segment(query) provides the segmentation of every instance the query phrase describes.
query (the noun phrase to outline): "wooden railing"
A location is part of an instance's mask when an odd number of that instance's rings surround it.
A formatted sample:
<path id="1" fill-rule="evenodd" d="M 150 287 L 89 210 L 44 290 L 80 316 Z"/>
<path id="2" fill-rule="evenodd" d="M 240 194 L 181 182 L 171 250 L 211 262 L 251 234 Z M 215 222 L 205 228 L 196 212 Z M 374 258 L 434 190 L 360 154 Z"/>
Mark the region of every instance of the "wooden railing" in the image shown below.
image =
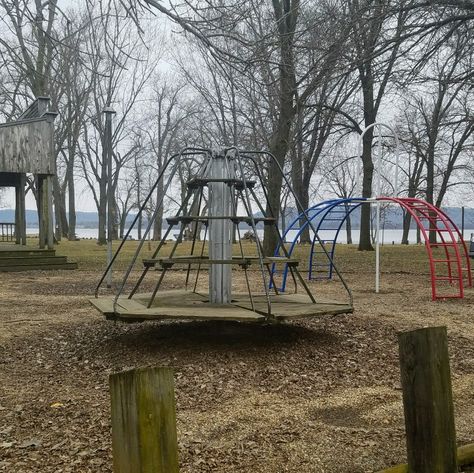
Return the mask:
<path id="1" fill-rule="evenodd" d="M 0 241 L 2 242 L 6 242 L 15 241 L 15 223 L 4 222 L 0 222 Z"/>

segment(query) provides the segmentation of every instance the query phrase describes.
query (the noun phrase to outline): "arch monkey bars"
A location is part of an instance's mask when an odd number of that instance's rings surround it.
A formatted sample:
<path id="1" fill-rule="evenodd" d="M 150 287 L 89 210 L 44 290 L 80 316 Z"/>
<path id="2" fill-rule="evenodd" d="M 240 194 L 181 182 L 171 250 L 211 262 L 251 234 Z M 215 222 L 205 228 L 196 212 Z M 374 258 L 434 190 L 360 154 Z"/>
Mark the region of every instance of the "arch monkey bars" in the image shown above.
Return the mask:
<path id="1" fill-rule="evenodd" d="M 435 206 L 423 200 L 414 198 L 380 197 L 375 200 L 379 203 L 386 202 L 398 204 L 411 215 L 419 228 L 423 237 L 427 251 L 430 270 L 430 276 L 432 292 L 432 300 L 436 300 L 452 298 L 464 298 L 464 287 L 472 287 L 471 269 L 468 249 L 458 228 L 447 214 Z M 319 220 L 315 226 L 318 231 L 327 230 L 324 226 L 328 216 L 341 215 L 338 224 L 333 228 L 334 238 L 326 240 L 330 246 L 329 252 L 334 259 L 337 237 L 342 227 L 350 213 L 363 204 L 369 204 L 374 201 L 357 197 L 350 199 L 336 199 L 322 202 L 308 209 L 307 213 L 310 214 L 312 220 Z M 319 266 L 314 264 L 315 255 L 312 244 L 309 262 L 308 279 L 314 279 L 314 268 Z M 284 292 L 286 286 L 288 269 L 284 268 L 282 274 L 282 283 L 279 289 Z M 304 226 L 302 226 L 299 230 L 289 249 L 290 257 Z M 297 217 L 290 225 L 285 232 L 285 236 L 293 229 L 301 217 Z M 437 234 L 437 243 L 431 243 L 429 239 L 430 230 Z M 341 206 L 346 206 L 351 205 L 348 211 L 344 210 L 340 212 L 334 210 Z M 332 279 L 332 272 L 329 264 L 325 278 Z M 443 292 L 447 284 L 451 292 Z M 322 267 L 327 262 L 317 263 Z M 454 285 L 455 290 L 451 291 Z"/>

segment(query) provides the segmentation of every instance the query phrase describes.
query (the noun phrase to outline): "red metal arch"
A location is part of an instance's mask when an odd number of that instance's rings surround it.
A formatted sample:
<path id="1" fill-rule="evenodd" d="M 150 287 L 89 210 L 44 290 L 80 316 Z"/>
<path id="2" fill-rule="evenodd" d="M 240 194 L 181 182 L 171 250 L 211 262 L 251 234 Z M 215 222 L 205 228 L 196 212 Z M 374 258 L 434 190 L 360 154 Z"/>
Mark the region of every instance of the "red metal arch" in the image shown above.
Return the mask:
<path id="1" fill-rule="evenodd" d="M 452 298 L 464 298 L 464 286 L 472 287 L 472 281 L 470 261 L 467 247 L 458 228 L 449 216 L 437 207 L 421 199 L 411 198 L 379 197 L 377 200 L 397 203 L 409 213 L 417 224 L 423 236 L 429 259 L 433 300 Z M 440 293 L 440 286 L 443 282 L 448 283 L 450 288 L 457 286 L 457 292 Z M 437 243 L 430 243 L 429 237 L 430 231 L 434 231 L 437 237 Z M 440 248 L 444 251 L 444 256 L 440 257 L 433 251 Z"/>

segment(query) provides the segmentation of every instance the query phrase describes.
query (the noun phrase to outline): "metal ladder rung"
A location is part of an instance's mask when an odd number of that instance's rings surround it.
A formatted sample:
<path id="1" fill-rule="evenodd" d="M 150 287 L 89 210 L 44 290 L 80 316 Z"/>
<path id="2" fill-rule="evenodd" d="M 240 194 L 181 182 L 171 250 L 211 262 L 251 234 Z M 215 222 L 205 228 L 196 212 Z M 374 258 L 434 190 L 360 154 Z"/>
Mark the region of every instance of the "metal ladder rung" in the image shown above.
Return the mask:
<path id="1" fill-rule="evenodd" d="M 459 281 L 462 279 L 458 277 L 441 276 L 439 277 L 434 277 L 435 280 L 444 280 L 455 281 Z"/>

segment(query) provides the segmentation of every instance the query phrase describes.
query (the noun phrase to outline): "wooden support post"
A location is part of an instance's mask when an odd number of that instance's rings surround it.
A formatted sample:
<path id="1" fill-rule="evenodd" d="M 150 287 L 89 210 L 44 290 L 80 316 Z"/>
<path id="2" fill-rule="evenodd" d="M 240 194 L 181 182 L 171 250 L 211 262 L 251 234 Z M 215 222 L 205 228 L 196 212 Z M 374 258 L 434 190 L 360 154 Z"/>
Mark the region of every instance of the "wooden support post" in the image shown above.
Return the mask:
<path id="1" fill-rule="evenodd" d="M 52 206 L 52 177 L 48 175 L 38 175 L 38 195 L 39 203 L 38 207 L 39 229 L 39 247 L 42 248 L 48 247 L 49 249 L 53 249 L 53 222 L 52 215 L 53 211 Z"/>
<path id="2" fill-rule="evenodd" d="M 39 248 L 43 249 L 46 245 L 46 238 L 45 215 L 46 200 L 45 191 L 45 179 L 43 175 L 38 175 L 37 178 L 38 207 L 38 218 L 39 240 Z"/>
<path id="3" fill-rule="evenodd" d="M 48 249 L 52 250 L 54 247 L 54 233 L 53 210 L 53 186 L 52 177 L 53 176 L 49 175 L 45 178 L 47 186 L 46 193 L 47 200 L 46 205 L 47 209 L 46 216 L 47 216 L 46 221 L 46 241 Z"/>
<path id="4" fill-rule="evenodd" d="M 399 334 L 399 346 L 401 377 L 405 417 L 408 464 L 410 473 L 457 473 L 455 427 L 446 327 L 434 327 L 416 330 Z"/>
<path id="5" fill-rule="evenodd" d="M 112 437 L 114 473 L 178 473 L 178 456 L 176 424 L 173 371 L 169 368 L 143 368 L 111 375 L 109 380 L 110 384 L 112 423 Z"/>
<path id="6" fill-rule="evenodd" d="M 26 245 L 26 232 L 25 209 L 25 174 L 18 174 L 15 184 L 15 243 L 18 245 Z"/>
<path id="7" fill-rule="evenodd" d="M 26 245 L 26 221 L 25 198 L 25 191 L 26 177 L 24 173 L 19 173 L 15 185 L 15 240 L 16 244 Z"/>

